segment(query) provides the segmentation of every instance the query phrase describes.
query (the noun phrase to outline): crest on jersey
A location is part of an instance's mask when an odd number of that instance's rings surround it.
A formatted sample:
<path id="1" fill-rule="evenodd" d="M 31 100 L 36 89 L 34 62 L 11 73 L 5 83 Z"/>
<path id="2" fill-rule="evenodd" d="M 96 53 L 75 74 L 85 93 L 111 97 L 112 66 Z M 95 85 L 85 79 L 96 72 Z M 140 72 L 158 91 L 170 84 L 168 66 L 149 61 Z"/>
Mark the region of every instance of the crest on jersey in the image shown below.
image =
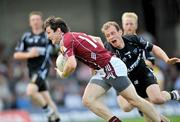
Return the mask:
<path id="1" fill-rule="evenodd" d="M 96 60 L 96 53 L 92 52 L 91 53 L 91 58 L 95 60 Z"/>

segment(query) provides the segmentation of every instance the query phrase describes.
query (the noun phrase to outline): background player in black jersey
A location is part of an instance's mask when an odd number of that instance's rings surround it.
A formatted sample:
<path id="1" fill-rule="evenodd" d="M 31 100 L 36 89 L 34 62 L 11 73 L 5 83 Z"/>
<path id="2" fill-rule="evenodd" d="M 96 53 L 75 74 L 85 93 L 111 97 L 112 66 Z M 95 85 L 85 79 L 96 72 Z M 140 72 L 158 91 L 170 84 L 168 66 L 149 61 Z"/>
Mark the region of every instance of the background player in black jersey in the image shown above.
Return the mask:
<path id="1" fill-rule="evenodd" d="M 132 12 L 124 12 L 121 19 L 122 23 L 123 35 L 137 35 L 138 23 L 138 17 L 136 13 Z M 151 53 L 145 50 L 143 53 L 144 53 L 144 58 L 146 59 L 145 62 L 148 66 L 153 67 L 153 66 L 155 62 L 155 58 L 154 55 L 153 57 Z"/>
<path id="2" fill-rule="evenodd" d="M 29 21 L 31 29 L 31 31 L 29 32 L 25 32 L 16 48 L 16 52 L 14 54 L 14 58 L 20 60 L 27 60 L 27 63 L 29 71 L 29 76 L 31 80 L 27 87 L 27 94 L 30 98 L 31 96 L 32 101 L 42 108 L 47 115 L 48 119 L 49 122 L 59 122 L 60 120 L 58 115 L 58 111 L 56 106 L 49 94 L 48 87 L 46 80 L 48 73 L 50 65 L 50 54 L 52 51 L 52 45 L 50 41 L 48 39 L 46 34 L 43 29 L 43 25 L 42 14 L 41 12 L 31 12 L 29 16 Z"/>
<path id="3" fill-rule="evenodd" d="M 180 91 L 175 90 L 169 93 L 170 92 L 164 91 L 160 91 L 159 85 L 157 84 L 156 79 L 153 74 L 152 72 L 146 65 L 142 55 L 143 51 L 143 50 L 152 51 L 154 55 L 166 62 L 166 63 L 170 64 L 179 63 L 180 59 L 176 58 L 169 58 L 163 50 L 159 47 L 143 40 L 143 39 L 135 35 L 127 36 L 123 36 L 122 38 L 122 31 L 119 26 L 116 22 L 108 22 L 103 25 L 102 30 L 108 42 L 105 45 L 106 48 L 115 54 L 124 61 L 128 69 L 128 75 L 131 80 L 135 86 L 137 92 L 141 97 L 146 98 L 148 97 L 151 102 L 157 104 L 162 104 L 169 100 L 173 99 L 174 100 L 179 100 L 180 98 Z M 132 110 L 133 106 L 126 101 L 122 96 L 118 101 L 119 104 L 124 111 L 128 111 Z"/>

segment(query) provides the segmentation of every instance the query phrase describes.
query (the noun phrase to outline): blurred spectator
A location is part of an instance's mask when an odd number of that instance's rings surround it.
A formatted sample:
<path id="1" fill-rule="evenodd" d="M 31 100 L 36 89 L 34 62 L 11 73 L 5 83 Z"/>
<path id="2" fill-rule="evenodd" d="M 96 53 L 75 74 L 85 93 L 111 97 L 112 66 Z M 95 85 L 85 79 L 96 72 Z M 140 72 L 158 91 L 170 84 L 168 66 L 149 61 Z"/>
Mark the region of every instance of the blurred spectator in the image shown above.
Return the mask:
<path id="1" fill-rule="evenodd" d="M 0 95 L 0 99 L 1 107 L 0 105 L 1 109 L 0 107 L 1 111 L 3 109 L 7 109 L 11 108 L 12 95 L 11 95 L 8 84 L 7 78 L 1 74 L 0 75 L 0 91 L 1 89 Z"/>
<path id="2" fill-rule="evenodd" d="M 140 29 L 139 33 L 137 34 L 141 37 L 142 37 L 147 41 L 151 43 L 156 44 L 156 41 L 153 35 L 149 32 L 144 29 Z"/>
<path id="3" fill-rule="evenodd" d="M 84 64 L 79 62 L 79 63 L 78 67 L 79 65 L 77 72 L 76 70 L 77 74 L 76 72 L 77 76 L 77 80 L 80 82 L 89 82 L 90 78 L 92 74 L 91 73 L 91 69 L 87 66 Z"/>
<path id="4" fill-rule="evenodd" d="M 177 76 L 175 81 L 174 88 L 180 90 L 180 63 L 176 65 Z"/>
<path id="5" fill-rule="evenodd" d="M 65 106 L 68 108 L 78 108 L 82 107 L 81 97 L 79 93 L 80 86 L 79 86 L 77 81 L 72 79 L 73 80 L 69 79 L 67 85 L 66 90 L 65 88 L 66 92 L 65 101 Z M 73 105 L 72 103 L 73 101 Z"/>
<path id="6" fill-rule="evenodd" d="M 163 73 L 160 68 L 156 65 L 153 65 L 152 68 L 153 68 L 153 72 L 156 77 L 156 78 L 161 90 L 164 90 L 164 84 L 165 78 Z"/>

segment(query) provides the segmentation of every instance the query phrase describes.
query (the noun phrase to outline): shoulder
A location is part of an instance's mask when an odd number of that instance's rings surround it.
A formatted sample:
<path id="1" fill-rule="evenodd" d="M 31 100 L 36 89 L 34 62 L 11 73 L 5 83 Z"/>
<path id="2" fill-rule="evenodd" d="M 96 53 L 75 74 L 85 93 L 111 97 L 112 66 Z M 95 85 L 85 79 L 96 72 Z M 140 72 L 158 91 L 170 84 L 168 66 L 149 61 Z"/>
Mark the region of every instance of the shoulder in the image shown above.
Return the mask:
<path id="1" fill-rule="evenodd" d="M 32 33 L 30 32 L 24 32 L 22 36 L 21 35 L 21 40 L 19 41 L 24 42 L 26 42 L 24 41 L 32 35 Z"/>
<path id="2" fill-rule="evenodd" d="M 73 36 L 71 32 L 67 32 L 69 33 L 65 33 L 63 36 L 63 40 L 62 38 L 63 44 L 65 47 L 71 45 L 73 40 Z"/>
<path id="3" fill-rule="evenodd" d="M 64 36 L 64 40 L 68 40 L 73 38 L 73 36 L 71 32 L 68 32 L 63 35 Z"/>
<path id="4" fill-rule="evenodd" d="M 139 41 L 140 39 L 140 37 L 136 35 L 126 35 L 122 36 L 122 38 L 128 41 Z"/>
<path id="5" fill-rule="evenodd" d="M 32 35 L 32 33 L 30 32 L 24 32 L 22 36 L 23 37 L 28 37 Z"/>
<path id="6" fill-rule="evenodd" d="M 48 36 L 46 32 L 42 32 L 41 36 L 42 36 L 48 39 Z"/>

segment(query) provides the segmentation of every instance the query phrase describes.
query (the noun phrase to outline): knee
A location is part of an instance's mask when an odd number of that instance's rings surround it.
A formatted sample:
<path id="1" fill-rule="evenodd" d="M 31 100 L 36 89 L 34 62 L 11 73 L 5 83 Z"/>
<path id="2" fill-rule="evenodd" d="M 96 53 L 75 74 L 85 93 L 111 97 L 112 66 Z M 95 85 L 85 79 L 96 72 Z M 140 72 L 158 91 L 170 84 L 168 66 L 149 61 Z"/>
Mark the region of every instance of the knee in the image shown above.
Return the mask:
<path id="1" fill-rule="evenodd" d="M 127 101 L 125 100 L 121 97 L 120 96 L 117 100 L 117 102 L 120 108 L 125 112 L 130 112 L 132 110 L 134 106 Z"/>
<path id="2" fill-rule="evenodd" d="M 89 108 L 93 103 L 94 100 L 92 98 L 85 96 L 84 97 L 83 95 L 82 100 L 83 105 Z"/>
<path id="3" fill-rule="evenodd" d="M 160 96 L 161 97 L 158 97 L 154 96 L 156 97 L 151 97 L 150 100 L 152 103 L 157 104 L 161 104 L 165 103 L 165 99 L 164 98 Z"/>
<path id="4" fill-rule="evenodd" d="M 37 88 L 34 86 L 30 84 L 30 86 L 29 84 L 26 90 L 26 95 L 30 97 L 33 97 L 31 96 L 35 95 L 36 91 L 37 93 Z"/>
<path id="5" fill-rule="evenodd" d="M 120 108 L 122 108 L 124 112 L 130 112 L 133 108 L 133 107 L 130 103 L 129 105 L 125 105 Z"/>
<path id="6" fill-rule="evenodd" d="M 131 105 L 136 107 L 139 106 L 139 103 L 140 105 L 142 101 L 141 97 L 137 96 L 132 97 L 134 98 L 128 99 L 128 101 Z"/>

